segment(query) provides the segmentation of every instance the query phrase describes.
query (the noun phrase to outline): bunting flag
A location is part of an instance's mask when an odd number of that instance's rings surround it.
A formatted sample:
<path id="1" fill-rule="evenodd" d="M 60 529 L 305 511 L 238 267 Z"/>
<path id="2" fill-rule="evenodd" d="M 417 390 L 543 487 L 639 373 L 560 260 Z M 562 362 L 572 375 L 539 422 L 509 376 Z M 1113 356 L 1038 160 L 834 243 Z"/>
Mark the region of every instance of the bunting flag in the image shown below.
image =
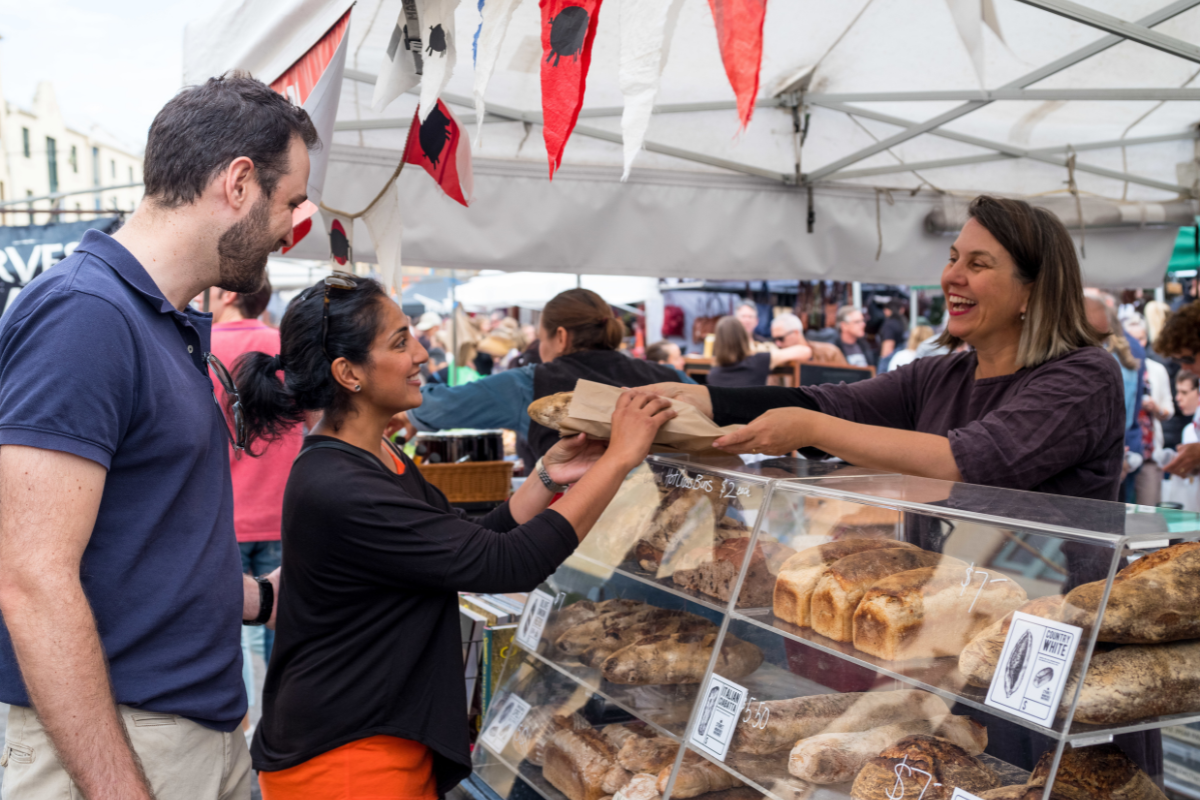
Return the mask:
<path id="1" fill-rule="evenodd" d="M 542 20 L 542 42 L 543 56 L 541 71 L 543 134 L 548 156 L 550 180 L 561 165 L 563 151 L 577 120 L 583 101 L 601 0 L 539 0 Z"/>
<path id="2" fill-rule="evenodd" d="M 447 106 L 439 100 L 423 122 L 419 121 L 421 108 L 417 111 L 411 126 L 403 158 L 404 162 L 421 166 L 434 178 L 444 193 L 464 206 L 468 206 L 473 192 L 473 178 L 469 140 L 463 133 L 459 124 Z"/>
<path id="3" fill-rule="evenodd" d="M 629 176 L 632 164 L 643 143 L 683 0 L 621 0 L 619 11 L 620 32 L 619 82 L 625 102 L 622 118 L 622 133 L 624 145 L 624 170 L 621 181 L 625 181 Z"/>
<path id="4" fill-rule="evenodd" d="M 709 0 L 715 23 L 720 51 L 727 76 L 735 93 L 741 127 L 745 129 L 752 117 L 758 92 L 762 53 L 763 27 L 767 0 Z"/>
<path id="5" fill-rule="evenodd" d="M 326 209 L 322 209 L 322 217 L 325 221 L 325 229 L 329 240 L 330 252 L 330 267 L 335 270 L 346 271 L 352 271 L 354 259 L 353 254 L 353 222 L 351 218 L 336 214 Z"/>
<path id="6" fill-rule="evenodd" d="M 401 281 L 401 244 L 402 230 L 398 189 L 398 183 L 393 181 L 372 208 L 364 214 L 363 219 L 373 242 L 380 275 L 380 279 L 385 288 L 391 288 L 399 294 Z"/>
<path id="7" fill-rule="evenodd" d="M 481 143 L 485 111 L 484 94 L 497 62 L 505 35 L 513 14 L 520 0 L 479 0 L 482 19 L 479 30 L 476 35 L 476 57 L 474 79 L 474 92 L 477 129 L 475 143 L 477 148 Z"/>
<path id="8" fill-rule="evenodd" d="M 379 70 L 372 98 L 372 108 L 377 113 L 381 112 L 394 100 L 420 83 L 423 64 L 423 47 L 420 36 L 421 27 L 416 0 L 405 0 L 392 32 Z"/>
<path id="9" fill-rule="evenodd" d="M 439 97 L 454 70 L 456 58 L 455 12 L 460 0 L 425 0 L 421 5 L 420 17 L 423 36 L 423 65 L 419 109 L 431 110 L 437 107 Z"/>
<path id="10" fill-rule="evenodd" d="M 293 248 L 311 229 L 311 219 L 321 201 L 344 73 L 350 15 L 348 10 L 306 53 L 271 84 L 271 88 L 306 110 L 313 122 L 323 146 L 310 153 L 310 170 L 307 191 L 309 200 L 293 213 Z"/>

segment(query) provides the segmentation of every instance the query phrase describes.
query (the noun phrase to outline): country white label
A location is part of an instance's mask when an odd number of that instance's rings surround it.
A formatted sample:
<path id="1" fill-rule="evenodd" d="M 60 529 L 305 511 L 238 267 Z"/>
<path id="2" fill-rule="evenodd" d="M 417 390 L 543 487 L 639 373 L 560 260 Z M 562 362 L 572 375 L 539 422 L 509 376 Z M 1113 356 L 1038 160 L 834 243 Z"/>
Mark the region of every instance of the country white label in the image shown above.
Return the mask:
<path id="1" fill-rule="evenodd" d="M 956 787 L 952 795 L 951 800 L 981 800 L 978 796 Z"/>
<path id="2" fill-rule="evenodd" d="M 988 705 L 1004 710 L 1047 727 L 1052 727 L 1082 633 L 1079 627 L 1015 611 L 986 700 Z"/>
<path id="3" fill-rule="evenodd" d="M 725 760 L 732 737 L 746 703 L 747 691 L 744 687 L 713 673 L 701 697 L 699 721 L 691 735 L 690 744 L 697 749 L 721 761 Z"/>
<path id="4" fill-rule="evenodd" d="M 503 707 L 498 712 L 480 738 L 493 752 L 500 753 L 506 748 L 514 733 L 531 709 L 530 704 L 514 694 L 509 696 Z"/>
<path id="5" fill-rule="evenodd" d="M 520 625 L 515 636 L 516 643 L 528 651 L 536 653 L 538 648 L 543 631 L 553 607 L 554 598 L 546 592 L 540 590 L 536 590 L 529 595 L 522 613 Z"/>

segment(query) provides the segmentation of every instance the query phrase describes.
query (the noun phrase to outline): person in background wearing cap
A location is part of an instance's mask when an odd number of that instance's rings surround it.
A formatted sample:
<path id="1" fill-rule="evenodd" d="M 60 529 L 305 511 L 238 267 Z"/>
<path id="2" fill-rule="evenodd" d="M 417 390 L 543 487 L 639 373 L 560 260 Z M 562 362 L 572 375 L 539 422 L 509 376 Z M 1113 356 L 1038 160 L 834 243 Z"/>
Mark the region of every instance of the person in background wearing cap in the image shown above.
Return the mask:
<path id="1" fill-rule="evenodd" d="M 430 312 L 425 312 L 420 317 L 415 328 L 418 334 L 417 339 L 427 351 L 434 346 L 434 338 L 440 330 L 441 323 L 441 319 L 436 313 Z"/>

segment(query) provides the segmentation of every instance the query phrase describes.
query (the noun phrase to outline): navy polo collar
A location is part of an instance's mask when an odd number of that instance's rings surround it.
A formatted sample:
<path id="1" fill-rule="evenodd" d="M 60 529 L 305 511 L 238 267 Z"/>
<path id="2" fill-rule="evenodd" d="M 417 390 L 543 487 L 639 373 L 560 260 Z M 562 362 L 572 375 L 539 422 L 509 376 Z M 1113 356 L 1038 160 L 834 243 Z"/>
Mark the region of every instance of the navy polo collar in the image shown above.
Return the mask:
<path id="1" fill-rule="evenodd" d="M 85 233 L 76 250 L 86 252 L 102 260 L 154 308 L 162 314 L 176 314 L 180 313 L 165 297 L 152 278 L 140 263 L 124 246 L 107 234 L 91 228 Z"/>

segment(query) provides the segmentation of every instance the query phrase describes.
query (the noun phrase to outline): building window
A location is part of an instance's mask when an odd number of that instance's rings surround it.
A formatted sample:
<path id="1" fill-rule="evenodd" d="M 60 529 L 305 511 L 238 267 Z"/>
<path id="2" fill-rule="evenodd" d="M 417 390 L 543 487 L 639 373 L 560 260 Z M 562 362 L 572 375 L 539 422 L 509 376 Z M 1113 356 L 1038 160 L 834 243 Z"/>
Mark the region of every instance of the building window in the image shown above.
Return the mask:
<path id="1" fill-rule="evenodd" d="M 110 167 L 111 177 L 114 181 L 116 178 L 116 160 L 110 160 Z"/>
<path id="2" fill-rule="evenodd" d="M 49 192 L 52 194 L 57 193 L 59 188 L 58 179 L 56 141 L 53 137 L 46 137 L 46 147 L 48 171 L 49 183 Z"/>
<path id="3" fill-rule="evenodd" d="M 70 149 L 70 164 L 72 168 L 72 172 L 76 174 L 78 173 L 78 153 L 76 145 L 72 145 Z"/>
<path id="4" fill-rule="evenodd" d="M 23 153 L 25 158 L 31 158 L 30 132 L 27 127 L 22 127 Z"/>
<path id="5" fill-rule="evenodd" d="M 99 186 L 101 181 L 100 176 L 100 164 L 99 147 L 92 147 L 93 171 L 93 181 L 94 185 Z M 99 210 L 99 205 L 97 205 L 97 210 Z M 100 201 L 97 197 L 97 203 Z"/>

